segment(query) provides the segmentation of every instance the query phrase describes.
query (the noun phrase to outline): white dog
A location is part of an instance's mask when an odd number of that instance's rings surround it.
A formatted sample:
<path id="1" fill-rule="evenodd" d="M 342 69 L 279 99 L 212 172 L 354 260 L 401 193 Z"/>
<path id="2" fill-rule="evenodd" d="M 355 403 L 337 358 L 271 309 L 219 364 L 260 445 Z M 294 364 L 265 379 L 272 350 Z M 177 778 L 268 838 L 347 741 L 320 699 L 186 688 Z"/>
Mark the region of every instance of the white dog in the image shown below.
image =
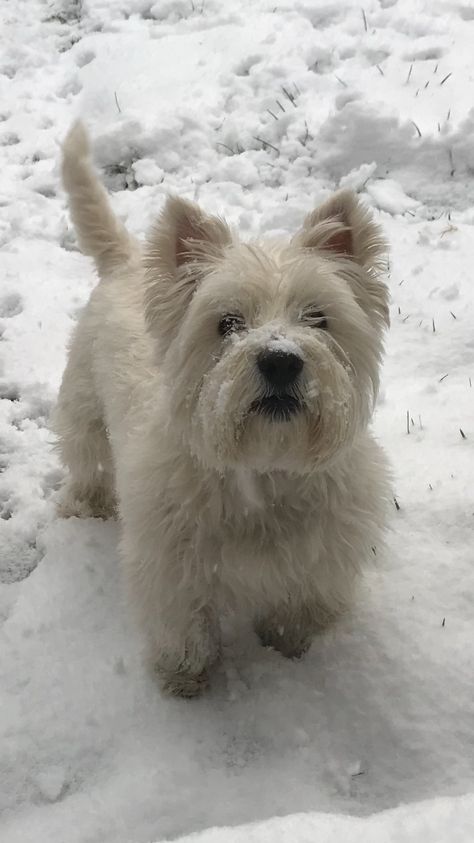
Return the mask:
<path id="1" fill-rule="evenodd" d="M 384 242 L 379 229 L 351 192 L 340 192 L 310 214 L 291 242 L 241 243 L 223 220 L 204 214 L 198 206 L 176 197 L 170 198 L 144 246 L 133 239 L 115 217 L 90 162 L 87 135 L 79 123 L 71 131 L 64 145 L 63 177 L 82 251 L 94 257 L 100 278 L 74 334 L 54 422 L 62 459 L 70 473 L 61 507 L 64 515 L 108 517 L 118 507 L 123 527 L 123 556 L 130 594 L 146 634 L 153 662 L 166 691 L 192 697 L 207 683 L 208 670 L 219 654 L 219 613 L 232 606 L 250 609 L 260 641 L 293 658 L 305 653 L 314 635 L 349 606 L 358 576 L 381 538 L 390 490 L 385 458 L 368 429 L 377 390 L 384 328 L 388 320 L 388 291 L 380 276 Z"/>

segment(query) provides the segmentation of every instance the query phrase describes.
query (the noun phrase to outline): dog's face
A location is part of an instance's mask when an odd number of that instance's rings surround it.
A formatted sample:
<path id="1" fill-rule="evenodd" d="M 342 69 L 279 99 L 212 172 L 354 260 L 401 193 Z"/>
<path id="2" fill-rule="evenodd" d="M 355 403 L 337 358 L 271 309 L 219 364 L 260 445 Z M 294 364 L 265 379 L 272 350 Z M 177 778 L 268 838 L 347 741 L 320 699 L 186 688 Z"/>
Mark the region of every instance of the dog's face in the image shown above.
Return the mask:
<path id="1" fill-rule="evenodd" d="M 223 221 L 204 216 L 196 206 L 178 199 L 170 199 L 147 247 L 146 310 L 149 327 L 157 339 L 159 360 L 171 394 L 171 423 L 178 426 L 192 451 L 205 465 L 219 469 L 244 466 L 262 471 L 285 470 L 306 473 L 324 465 L 368 423 L 377 390 L 383 328 L 388 319 L 387 290 L 378 274 L 383 242 L 378 229 L 351 193 L 339 194 L 308 217 L 303 228 L 289 244 L 243 244 L 235 241 Z"/>

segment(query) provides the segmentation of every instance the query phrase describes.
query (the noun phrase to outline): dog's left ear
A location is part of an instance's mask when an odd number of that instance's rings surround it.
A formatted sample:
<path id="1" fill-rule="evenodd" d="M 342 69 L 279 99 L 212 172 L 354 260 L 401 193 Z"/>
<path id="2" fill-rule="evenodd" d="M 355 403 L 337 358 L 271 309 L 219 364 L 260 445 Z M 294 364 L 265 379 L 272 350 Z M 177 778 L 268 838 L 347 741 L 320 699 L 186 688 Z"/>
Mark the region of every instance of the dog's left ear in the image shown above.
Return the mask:
<path id="1" fill-rule="evenodd" d="M 306 249 L 313 249 L 351 260 L 365 272 L 351 274 L 350 281 L 354 293 L 361 307 L 371 316 L 376 314 L 389 326 L 389 295 L 387 286 L 380 277 L 385 264 L 388 248 L 380 227 L 374 222 L 371 214 L 352 191 L 344 190 L 335 194 L 322 205 L 307 216 L 302 229 L 296 236 L 296 242 Z"/>
<path id="2" fill-rule="evenodd" d="M 149 330 L 157 338 L 162 349 L 166 349 L 176 333 L 182 318 L 201 279 L 210 266 L 221 258 L 225 249 L 232 241 L 231 231 L 225 222 L 218 217 L 207 215 L 196 204 L 178 197 L 169 197 L 158 220 L 152 229 L 145 246 L 145 314 Z"/>

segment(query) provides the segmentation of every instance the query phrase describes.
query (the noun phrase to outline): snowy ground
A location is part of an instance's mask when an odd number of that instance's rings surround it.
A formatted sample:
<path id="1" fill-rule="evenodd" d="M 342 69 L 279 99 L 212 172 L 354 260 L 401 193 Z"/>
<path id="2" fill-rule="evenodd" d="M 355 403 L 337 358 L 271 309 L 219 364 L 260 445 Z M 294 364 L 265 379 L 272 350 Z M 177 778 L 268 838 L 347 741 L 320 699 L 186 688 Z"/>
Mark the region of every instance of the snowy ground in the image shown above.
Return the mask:
<path id="1" fill-rule="evenodd" d="M 0 55 L 0 581 L 0 839 L 6 843 L 151 843 L 209 828 L 269 820 L 251 828 L 209 831 L 194 839 L 208 843 L 251 841 L 460 841 L 472 843 L 474 823 L 474 681 L 472 646 L 474 622 L 474 451 L 474 291 L 472 273 L 474 247 L 474 9 L 471 0 L 377 0 L 267 0 L 0 0 L 2 51 Z M 135 233 L 143 232 L 171 190 L 224 214 L 245 233 L 293 231 L 307 211 L 337 185 L 353 185 L 376 210 L 391 242 L 392 321 L 382 395 L 374 426 L 393 460 L 397 487 L 388 557 L 368 579 L 366 592 L 350 618 L 315 644 L 307 657 L 297 665 L 259 647 L 249 631 L 229 628 L 224 660 L 208 696 L 192 703 L 163 700 L 139 661 L 140 641 L 122 604 L 117 566 L 117 525 L 110 523 L 56 520 L 53 501 L 61 475 L 46 423 L 64 365 L 66 340 L 95 280 L 90 263 L 76 251 L 58 181 L 58 143 L 78 113 L 87 118 L 115 207 Z"/>

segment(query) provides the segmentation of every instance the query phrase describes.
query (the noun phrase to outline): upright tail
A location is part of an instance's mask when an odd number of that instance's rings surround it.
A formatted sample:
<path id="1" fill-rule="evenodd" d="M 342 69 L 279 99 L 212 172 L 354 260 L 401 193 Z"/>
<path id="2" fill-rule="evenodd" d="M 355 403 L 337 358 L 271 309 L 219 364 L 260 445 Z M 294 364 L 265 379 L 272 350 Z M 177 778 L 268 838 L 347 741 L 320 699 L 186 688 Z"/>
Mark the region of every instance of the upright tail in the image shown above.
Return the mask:
<path id="1" fill-rule="evenodd" d="M 82 252 L 93 257 L 100 273 L 104 273 L 122 265 L 129 260 L 134 250 L 134 241 L 120 221 L 116 217 L 111 209 L 106 191 L 99 181 L 92 164 L 88 137 L 84 125 L 77 121 L 70 130 L 63 144 L 62 171 L 63 184 L 69 197 L 70 212 L 76 231 L 80 247 Z"/>

